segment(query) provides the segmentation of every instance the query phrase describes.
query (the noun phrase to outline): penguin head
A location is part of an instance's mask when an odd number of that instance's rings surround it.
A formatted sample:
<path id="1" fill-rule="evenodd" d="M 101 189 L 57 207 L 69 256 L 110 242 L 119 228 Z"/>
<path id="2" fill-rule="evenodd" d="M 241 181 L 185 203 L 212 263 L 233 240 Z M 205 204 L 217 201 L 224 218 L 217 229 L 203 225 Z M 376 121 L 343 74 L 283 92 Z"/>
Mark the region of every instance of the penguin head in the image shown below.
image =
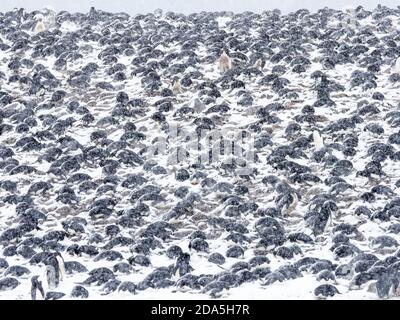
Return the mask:
<path id="1" fill-rule="evenodd" d="M 44 16 L 41 14 L 36 14 L 34 17 L 35 20 L 41 22 L 44 20 Z"/>

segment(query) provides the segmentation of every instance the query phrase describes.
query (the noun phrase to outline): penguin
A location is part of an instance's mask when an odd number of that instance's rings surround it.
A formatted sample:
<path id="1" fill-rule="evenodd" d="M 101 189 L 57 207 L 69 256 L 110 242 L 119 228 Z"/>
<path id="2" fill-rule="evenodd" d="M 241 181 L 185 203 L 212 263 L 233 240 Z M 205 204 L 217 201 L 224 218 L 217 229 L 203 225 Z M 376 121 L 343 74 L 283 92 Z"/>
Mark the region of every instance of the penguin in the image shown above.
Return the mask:
<path id="1" fill-rule="evenodd" d="M 46 29 L 46 27 L 43 21 L 44 17 L 42 14 L 38 14 L 35 16 L 35 20 L 37 20 L 37 23 L 34 30 L 36 34 L 37 33 L 40 33 L 45 31 Z"/>
<path id="2" fill-rule="evenodd" d="M 56 27 L 57 24 L 56 19 L 57 14 L 55 10 L 55 9 L 50 6 L 45 6 L 43 10 L 45 14 L 47 23 L 48 23 L 48 29 Z"/>
<path id="3" fill-rule="evenodd" d="M 394 73 L 400 73 L 400 58 L 399 56 L 396 60 L 394 67 Z"/>
<path id="4" fill-rule="evenodd" d="M 195 98 L 192 103 L 192 107 L 196 113 L 200 113 L 204 111 L 206 109 L 205 105 L 199 98 Z"/>
<path id="5" fill-rule="evenodd" d="M 298 198 L 297 194 L 294 190 L 293 192 L 289 192 L 285 194 L 281 197 L 280 198 L 277 204 L 278 208 L 283 211 L 282 212 L 282 216 L 287 216 L 291 214 L 296 208 L 298 203 Z"/>
<path id="6" fill-rule="evenodd" d="M 65 267 L 64 260 L 60 253 L 57 251 L 55 254 L 56 259 L 57 259 L 59 271 L 59 277 L 60 281 L 63 281 L 65 273 Z"/>
<path id="7" fill-rule="evenodd" d="M 296 192 L 292 192 L 294 193 L 291 193 L 292 199 L 292 201 L 287 208 L 286 213 L 287 215 L 291 215 L 292 212 L 296 209 L 298 202 L 298 197 Z"/>
<path id="8" fill-rule="evenodd" d="M 183 92 L 181 84 L 178 78 L 175 78 L 172 85 L 172 91 L 174 95 L 176 95 Z"/>
<path id="9" fill-rule="evenodd" d="M 231 59 L 224 50 L 221 55 L 218 61 L 219 61 L 219 69 L 222 74 L 228 70 L 232 69 L 232 63 Z"/>
<path id="10" fill-rule="evenodd" d="M 378 296 L 381 299 L 388 299 L 390 290 L 392 288 L 393 282 L 392 278 L 391 276 L 387 274 L 382 274 L 384 275 L 381 275 L 376 283 L 376 288 Z"/>
<path id="11" fill-rule="evenodd" d="M 321 150 L 324 146 L 324 142 L 322 137 L 318 131 L 316 130 L 314 130 L 313 133 L 313 140 L 315 148 L 316 152 L 317 151 Z"/>
<path id="12" fill-rule="evenodd" d="M 49 288 L 53 289 L 59 285 L 60 281 L 63 281 L 65 270 L 64 260 L 59 252 L 54 252 L 45 262 L 46 268 L 45 275 L 45 279 L 47 279 L 47 283 L 49 287 Z"/>
<path id="13" fill-rule="evenodd" d="M 158 19 L 162 18 L 163 14 L 163 10 L 159 8 L 155 10 L 153 14 L 154 14 L 154 16 Z"/>
<path id="14" fill-rule="evenodd" d="M 177 259 L 175 264 L 174 267 L 174 274 L 177 276 L 182 276 L 194 270 L 193 267 L 190 266 L 190 254 L 188 253 L 182 253 Z"/>
<path id="15" fill-rule="evenodd" d="M 60 279 L 55 267 L 52 265 L 46 265 L 45 272 L 45 278 L 49 289 L 55 289 L 59 284 Z"/>
<path id="16" fill-rule="evenodd" d="M 254 64 L 253 67 L 261 71 L 262 71 L 263 67 L 264 69 L 265 62 L 263 63 L 262 59 L 258 59 Z"/>
<path id="17" fill-rule="evenodd" d="M 43 286 L 42 279 L 37 275 L 36 275 L 31 278 L 31 299 L 34 300 L 44 300 L 45 298 L 45 292 L 43 288 Z M 38 294 L 39 292 L 39 296 Z"/>

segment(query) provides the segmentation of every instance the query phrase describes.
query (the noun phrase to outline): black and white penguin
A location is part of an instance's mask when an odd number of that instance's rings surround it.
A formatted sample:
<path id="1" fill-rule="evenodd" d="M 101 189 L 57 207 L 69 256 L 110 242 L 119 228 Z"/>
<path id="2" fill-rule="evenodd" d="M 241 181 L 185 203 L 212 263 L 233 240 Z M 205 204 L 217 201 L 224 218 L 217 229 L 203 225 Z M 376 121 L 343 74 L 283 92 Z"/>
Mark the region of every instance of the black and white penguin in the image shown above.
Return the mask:
<path id="1" fill-rule="evenodd" d="M 64 260 L 59 252 L 55 252 L 48 257 L 45 262 L 46 267 L 45 276 L 46 282 L 49 288 L 52 289 L 56 288 L 63 279 L 64 278 L 65 270 Z"/>
<path id="2" fill-rule="evenodd" d="M 43 288 L 42 278 L 36 275 L 31 278 L 31 299 L 34 300 L 44 300 L 45 298 L 45 292 Z"/>
<path id="3" fill-rule="evenodd" d="M 54 289 L 59 285 L 60 279 L 59 274 L 56 269 L 53 265 L 46 265 L 45 272 L 45 278 L 49 289 Z"/>
<path id="4" fill-rule="evenodd" d="M 59 275 L 60 281 L 63 281 L 65 273 L 65 267 L 64 260 L 60 252 L 56 252 L 55 255 L 56 259 L 58 263 Z"/>
<path id="5" fill-rule="evenodd" d="M 193 267 L 190 266 L 190 254 L 188 253 L 183 253 L 179 255 L 174 266 L 174 274 L 177 276 L 182 276 L 194 270 Z"/>

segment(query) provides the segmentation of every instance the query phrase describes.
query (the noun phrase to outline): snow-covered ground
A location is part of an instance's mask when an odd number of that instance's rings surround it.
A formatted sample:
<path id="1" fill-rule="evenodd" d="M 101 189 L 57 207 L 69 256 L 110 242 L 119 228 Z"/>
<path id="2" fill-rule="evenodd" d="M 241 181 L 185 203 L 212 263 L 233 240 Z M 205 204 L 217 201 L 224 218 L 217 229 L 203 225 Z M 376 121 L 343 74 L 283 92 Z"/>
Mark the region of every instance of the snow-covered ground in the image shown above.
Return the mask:
<path id="1" fill-rule="evenodd" d="M 67 272 L 57 285 L 45 291 L 54 297 L 101 299 L 313 299 L 324 296 L 334 299 L 397 299 L 400 229 L 400 110 L 399 71 L 395 67 L 400 51 L 398 46 L 400 11 L 383 7 L 368 12 L 360 7 L 353 11 L 321 10 L 317 12 L 302 10 L 285 16 L 270 10 L 261 14 L 203 13 L 188 15 L 158 12 L 144 15 L 111 14 L 93 9 L 87 14 L 43 12 L 46 31 L 37 33 L 37 12 L 16 11 L 0 13 L 0 299 L 30 299 L 33 275 L 47 287 L 46 265 L 58 268 L 54 253 L 60 252 Z M 204 134 L 223 134 L 225 151 L 233 145 L 243 147 L 242 155 L 222 153 L 219 140 L 206 141 Z M 223 50 L 229 57 L 233 68 L 221 73 L 219 62 Z M 199 162 L 197 157 L 208 153 L 211 146 L 221 154 L 210 162 Z M 190 156 L 177 163 L 172 155 L 186 151 Z M 237 174 L 244 163 L 249 171 L 245 174 Z M 174 124 L 179 126 L 179 138 L 173 136 Z M 231 137 L 243 133 L 243 141 Z"/>

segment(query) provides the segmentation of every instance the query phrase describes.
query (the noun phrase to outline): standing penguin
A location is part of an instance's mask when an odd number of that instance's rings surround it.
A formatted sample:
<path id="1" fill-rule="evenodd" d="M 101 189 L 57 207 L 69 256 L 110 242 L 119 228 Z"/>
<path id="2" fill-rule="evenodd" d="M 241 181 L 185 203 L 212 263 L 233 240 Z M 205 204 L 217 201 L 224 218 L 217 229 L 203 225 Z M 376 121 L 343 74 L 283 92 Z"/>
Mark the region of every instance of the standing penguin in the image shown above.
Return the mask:
<path id="1" fill-rule="evenodd" d="M 172 90 L 173 94 L 176 95 L 183 92 L 182 87 L 180 81 L 176 76 L 173 81 Z"/>
<path id="2" fill-rule="evenodd" d="M 182 253 L 177 259 L 174 268 L 174 274 L 181 276 L 182 276 L 194 270 L 193 267 L 190 266 L 190 254 L 188 253 Z"/>
<path id="3" fill-rule="evenodd" d="M 44 20 L 44 16 L 42 14 L 38 14 L 35 16 L 35 20 L 37 20 L 37 22 L 34 30 L 36 34 L 37 33 L 40 33 L 45 31 L 46 29 L 46 27 L 43 20 Z"/>
<path id="4" fill-rule="evenodd" d="M 259 59 L 254 63 L 253 67 L 261 71 L 263 69 L 265 65 L 265 61 L 261 60 L 263 59 Z"/>
<path id="5" fill-rule="evenodd" d="M 163 14 L 163 10 L 159 8 L 154 11 L 154 16 L 158 19 L 162 18 Z"/>
<path id="6" fill-rule="evenodd" d="M 224 50 L 221 55 L 218 61 L 219 63 L 219 69 L 222 74 L 228 70 L 232 69 L 232 63 L 231 59 Z"/>
<path id="7" fill-rule="evenodd" d="M 296 192 L 294 192 L 290 194 L 292 198 L 292 200 L 287 208 L 286 213 L 287 215 L 291 215 L 291 214 L 296 208 L 298 204 L 298 197 Z"/>
<path id="8" fill-rule="evenodd" d="M 313 140 L 316 151 L 318 151 L 324 148 L 324 142 L 322 137 L 319 132 L 320 131 L 314 130 L 313 133 Z"/>
<path id="9" fill-rule="evenodd" d="M 39 276 L 33 276 L 31 279 L 31 296 L 32 300 L 37 300 L 48 299 L 48 295 L 49 291 L 55 289 L 63 279 L 65 272 L 65 267 L 63 258 L 59 252 L 51 253 L 48 258 L 44 261 L 45 269 L 43 275 Z"/>
<path id="10" fill-rule="evenodd" d="M 396 60 L 394 67 L 394 73 L 400 73 L 400 58 L 399 56 Z"/>
<path id="11" fill-rule="evenodd" d="M 196 113 L 200 113 L 206 109 L 206 107 L 204 103 L 198 98 L 195 98 L 192 102 L 192 107 Z"/>
<path id="12" fill-rule="evenodd" d="M 391 276 L 387 274 L 382 274 L 384 275 L 381 275 L 376 283 L 376 288 L 378 296 L 381 299 L 388 299 L 389 297 L 390 289 L 392 288 L 393 282 L 392 278 Z"/>
<path id="13" fill-rule="evenodd" d="M 45 298 L 45 292 L 43 288 L 43 286 L 42 279 L 38 276 L 36 275 L 31 278 L 31 299 L 34 300 L 44 300 Z M 38 291 L 41 294 L 39 295 L 38 296 Z"/>
<path id="14" fill-rule="evenodd" d="M 50 289 L 55 289 L 59 284 L 60 280 L 59 273 L 57 273 L 56 268 L 52 265 L 46 265 L 45 274 L 45 278 L 47 282 L 49 290 Z"/>
<path id="15" fill-rule="evenodd" d="M 60 281 L 64 281 L 63 280 L 65 273 L 65 267 L 64 260 L 60 253 L 57 251 L 55 254 L 56 259 L 57 259 L 59 271 L 60 277 L 59 275 Z"/>
<path id="16" fill-rule="evenodd" d="M 47 27 L 47 29 L 53 28 L 57 26 L 57 23 L 56 18 L 57 14 L 55 10 L 50 6 L 45 6 L 43 10 L 46 17 Z"/>
<path id="17" fill-rule="evenodd" d="M 65 272 L 65 268 L 64 261 L 60 253 L 58 252 L 54 252 L 56 253 L 53 253 L 46 259 L 45 264 L 46 266 L 45 279 L 47 279 L 47 283 L 51 289 L 52 289 L 58 286 L 58 285 L 63 279 Z"/>

